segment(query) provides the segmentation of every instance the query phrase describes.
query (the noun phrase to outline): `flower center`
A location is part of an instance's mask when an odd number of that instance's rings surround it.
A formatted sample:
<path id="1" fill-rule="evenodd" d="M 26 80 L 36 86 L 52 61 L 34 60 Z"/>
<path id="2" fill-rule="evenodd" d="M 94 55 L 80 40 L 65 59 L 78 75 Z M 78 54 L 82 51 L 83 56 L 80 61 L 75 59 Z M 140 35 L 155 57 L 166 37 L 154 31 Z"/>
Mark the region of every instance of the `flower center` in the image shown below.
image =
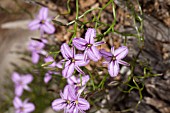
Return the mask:
<path id="1" fill-rule="evenodd" d="M 75 63 L 75 59 L 70 60 L 73 62 L 71 63 Z"/>
<path id="2" fill-rule="evenodd" d="M 115 55 L 114 57 L 113 55 L 112 60 L 115 61 L 116 59 Z"/>
<path id="3" fill-rule="evenodd" d="M 75 103 L 78 104 L 78 100 L 76 100 Z"/>
<path id="4" fill-rule="evenodd" d="M 18 82 L 20 83 L 18 84 L 23 85 L 23 82 L 21 81 Z"/>
<path id="5" fill-rule="evenodd" d="M 40 24 L 44 24 L 45 22 L 45 20 L 41 20 L 40 23 Z"/>
<path id="6" fill-rule="evenodd" d="M 77 83 L 76 85 L 77 87 L 81 87 L 81 83 Z"/>
<path id="7" fill-rule="evenodd" d="M 87 47 L 91 47 L 92 45 L 93 44 L 88 44 Z"/>
<path id="8" fill-rule="evenodd" d="M 68 103 L 66 104 L 70 104 L 70 101 L 69 100 L 65 101 Z"/>
<path id="9" fill-rule="evenodd" d="M 20 107 L 20 109 L 19 107 L 20 111 L 24 112 L 22 111 L 24 111 L 24 107 Z"/>
<path id="10" fill-rule="evenodd" d="M 42 46 L 38 44 L 34 47 L 36 51 L 40 51 L 42 48 Z"/>

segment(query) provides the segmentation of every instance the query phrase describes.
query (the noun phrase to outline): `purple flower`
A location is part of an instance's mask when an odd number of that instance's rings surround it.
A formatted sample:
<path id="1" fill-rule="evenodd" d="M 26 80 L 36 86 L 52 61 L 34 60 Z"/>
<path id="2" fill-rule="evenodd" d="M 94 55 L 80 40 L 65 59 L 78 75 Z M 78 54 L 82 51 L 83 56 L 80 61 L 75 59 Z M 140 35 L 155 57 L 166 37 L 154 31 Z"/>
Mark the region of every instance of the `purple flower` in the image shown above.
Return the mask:
<path id="1" fill-rule="evenodd" d="M 44 59 L 44 60 L 47 64 L 47 62 L 51 62 L 53 63 L 48 66 L 50 67 L 55 67 L 56 65 L 56 63 L 54 59 L 52 58 L 54 57 L 49 56 L 45 58 Z"/>
<path id="2" fill-rule="evenodd" d="M 34 64 L 38 63 L 40 57 L 39 54 L 44 54 L 45 56 L 46 52 L 42 49 L 45 47 L 45 44 L 41 42 L 33 40 L 31 40 L 28 47 L 29 51 L 33 52 L 32 53 L 32 61 Z"/>
<path id="3" fill-rule="evenodd" d="M 52 75 L 47 72 L 44 77 L 44 81 L 46 84 L 52 79 Z"/>
<path id="4" fill-rule="evenodd" d="M 31 90 L 28 85 L 28 84 L 32 82 L 33 78 L 32 75 L 28 74 L 20 76 L 18 73 L 14 72 L 12 75 L 12 80 L 15 84 L 15 95 L 17 96 L 21 96 L 23 92 L 24 89 L 28 91 L 30 91 Z"/>
<path id="5" fill-rule="evenodd" d="M 47 84 L 52 78 L 52 74 L 58 75 L 60 73 L 58 72 L 49 71 L 45 74 L 44 78 L 44 82 Z"/>
<path id="6" fill-rule="evenodd" d="M 73 85 L 77 86 L 75 87 L 80 87 L 85 86 L 85 85 L 89 80 L 89 75 L 84 75 L 86 76 L 82 76 L 80 79 L 80 77 L 76 78 L 75 76 L 72 76 L 68 78 L 67 79 L 68 84 Z"/>
<path id="7" fill-rule="evenodd" d="M 111 48 L 111 53 L 109 52 L 107 52 L 103 49 L 100 50 L 101 55 L 105 58 L 106 62 L 107 64 L 108 62 L 108 71 L 111 76 L 114 77 L 118 75 L 120 69 L 119 68 L 119 64 L 125 65 L 127 66 L 131 65 L 126 62 L 122 60 L 128 53 L 128 48 L 126 46 L 122 46 L 122 47 L 117 48 L 119 49 L 114 50 L 114 47 Z"/>
<path id="8" fill-rule="evenodd" d="M 30 30 L 35 30 L 40 29 L 41 34 L 44 34 L 44 32 L 48 34 L 51 34 L 55 32 L 55 28 L 53 24 L 50 23 L 50 20 L 52 19 L 48 18 L 48 8 L 42 7 L 40 10 L 38 15 L 36 19 L 29 23 L 31 24 L 27 25 L 29 26 Z"/>
<path id="9" fill-rule="evenodd" d="M 55 99 L 52 103 L 52 109 L 56 111 L 58 111 L 64 109 L 65 112 L 63 113 L 68 113 L 69 109 L 70 110 L 72 102 L 70 95 L 70 91 L 71 89 L 70 85 L 66 85 L 64 89 L 64 90 L 63 94 L 61 91 L 60 94 L 61 98 L 57 99 Z"/>
<path id="10" fill-rule="evenodd" d="M 85 35 L 85 39 L 81 38 L 74 38 L 73 41 L 73 45 L 79 50 L 86 50 L 84 51 L 85 59 L 86 61 L 87 57 L 87 56 L 92 60 L 96 62 L 97 61 L 101 58 L 101 56 L 98 49 L 95 47 L 97 46 L 105 43 L 103 41 L 97 42 L 95 44 L 94 39 L 96 36 L 96 30 L 92 28 L 88 28 L 88 29 Z"/>
<path id="11" fill-rule="evenodd" d="M 65 59 L 66 62 L 65 63 L 64 70 L 63 68 L 62 75 L 66 78 L 70 77 L 73 73 L 74 72 L 74 68 L 79 72 L 83 74 L 85 73 L 78 67 L 80 66 L 84 66 L 88 64 L 89 60 L 85 61 L 84 60 L 84 55 L 80 54 L 75 54 L 75 50 L 73 46 L 72 51 L 66 43 L 64 43 L 63 45 L 62 43 L 61 49 L 62 50 L 60 50 L 62 54 Z M 59 61 L 62 62 L 64 62 L 64 60 Z"/>
<path id="12" fill-rule="evenodd" d="M 58 111 L 64 109 L 65 113 L 79 113 L 79 111 L 81 112 L 85 112 L 84 111 L 89 109 L 90 107 L 90 105 L 87 100 L 86 100 L 82 98 L 80 98 L 80 96 L 81 92 L 84 90 L 80 90 L 82 91 L 78 93 L 76 93 L 76 91 L 73 86 L 69 85 L 65 86 L 63 94 L 62 91 L 60 94 L 61 98 L 59 99 L 54 100 L 52 103 L 52 108 L 56 111 Z"/>
<path id="13" fill-rule="evenodd" d="M 49 71 L 45 74 L 44 81 L 46 84 L 52 79 L 52 74 L 56 74 L 56 75 L 60 73 L 58 72 Z M 47 62 L 51 62 L 53 63 L 47 66 L 51 67 L 55 67 L 56 65 L 56 63 L 54 59 L 52 58 L 54 57 L 49 56 L 45 58 L 44 59 L 44 60 L 47 64 Z"/>
<path id="14" fill-rule="evenodd" d="M 81 113 L 79 112 L 84 113 L 84 111 L 88 110 L 90 107 L 90 105 L 88 101 L 83 98 L 80 98 L 80 96 L 83 91 L 85 87 L 84 87 L 79 90 L 78 91 L 77 93 L 76 89 L 72 86 L 69 87 L 73 90 L 70 90 L 70 95 L 72 102 L 70 109 L 70 113 Z"/>
<path id="15" fill-rule="evenodd" d="M 16 97 L 15 97 L 13 101 L 13 104 L 15 108 L 15 113 L 30 113 L 34 111 L 35 109 L 35 107 L 33 103 L 28 103 L 28 99 L 26 99 L 23 103 L 20 98 Z"/>

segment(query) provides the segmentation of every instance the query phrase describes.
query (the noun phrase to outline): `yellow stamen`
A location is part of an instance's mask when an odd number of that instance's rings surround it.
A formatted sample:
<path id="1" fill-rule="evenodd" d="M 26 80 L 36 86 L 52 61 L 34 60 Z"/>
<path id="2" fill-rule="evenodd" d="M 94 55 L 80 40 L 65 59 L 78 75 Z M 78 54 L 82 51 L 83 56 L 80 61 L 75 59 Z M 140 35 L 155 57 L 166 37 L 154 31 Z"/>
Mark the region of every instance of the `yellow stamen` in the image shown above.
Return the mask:
<path id="1" fill-rule="evenodd" d="M 78 104 L 78 101 L 76 99 L 75 103 Z"/>
<path id="2" fill-rule="evenodd" d="M 115 61 L 116 59 L 115 55 L 114 57 L 113 55 L 112 60 Z"/>
<path id="3" fill-rule="evenodd" d="M 65 101 L 69 104 L 70 104 L 70 101 L 69 100 Z"/>
<path id="4" fill-rule="evenodd" d="M 45 22 L 45 20 L 41 20 L 41 22 L 39 23 L 44 24 Z"/>
<path id="5" fill-rule="evenodd" d="M 75 59 L 72 59 L 72 63 L 76 62 L 75 61 Z"/>
<path id="6" fill-rule="evenodd" d="M 92 45 L 93 44 L 88 44 L 87 47 L 91 47 Z"/>
<path id="7" fill-rule="evenodd" d="M 81 87 L 81 83 L 75 85 L 78 87 Z"/>

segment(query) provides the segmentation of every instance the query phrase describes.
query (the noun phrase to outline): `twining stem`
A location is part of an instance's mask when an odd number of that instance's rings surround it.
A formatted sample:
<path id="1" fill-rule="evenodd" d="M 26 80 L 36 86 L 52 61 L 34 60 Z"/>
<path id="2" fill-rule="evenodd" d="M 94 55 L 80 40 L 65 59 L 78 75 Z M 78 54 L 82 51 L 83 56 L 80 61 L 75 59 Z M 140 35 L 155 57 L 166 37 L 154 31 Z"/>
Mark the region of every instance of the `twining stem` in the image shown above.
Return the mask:
<path id="1" fill-rule="evenodd" d="M 69 46 L 71 44 L 73 39 L 76 35 L 77 31 L 77 25 L 78 27 L 77 22 L 75 22 L 74 25 L 74 32 L 69 42 Z M 79 12 L 79 5 L 78 0 L 76 0 L 76 21 L 78 18 L 79 13 L 78 15 Z"/>
<path id="2" fill-rule="evenodd" d="M 76 0 L 76 21 L 78 19 L 79 7 L 78 0 Z"/>
<path id="3" fill-rule="evenodd" d="M 113 0 L 109 0 L 109 2 L 102 7 L 99 12 L 97 19 L 98 22 L 99 20 L 102 12 L 109 4 L 110 6 L 110 2 L 111 4 Z M 98 26 L 98 23 L 96 21 L 95 28 L 96 30 Z"/>
<path id="4" fill-rule="evenodd" d="M 92 8 L 88 10 L 78 17 L 77 20 L 83 17 L 90 12 L 97 9 L 101 9 L 99 8 Z M 68 26 L 76 22 L 76 20 L 74 20 L 66 24 Z"/>

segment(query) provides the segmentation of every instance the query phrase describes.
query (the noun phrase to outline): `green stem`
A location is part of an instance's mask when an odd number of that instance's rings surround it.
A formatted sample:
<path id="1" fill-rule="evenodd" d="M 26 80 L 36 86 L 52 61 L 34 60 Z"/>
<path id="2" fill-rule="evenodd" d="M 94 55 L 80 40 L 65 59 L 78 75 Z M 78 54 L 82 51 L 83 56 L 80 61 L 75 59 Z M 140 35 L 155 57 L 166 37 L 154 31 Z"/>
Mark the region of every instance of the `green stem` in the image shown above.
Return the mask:
<path id="1" fill-rule="evenodd" d="M 76 0 L 76 21 L 78 19 L 79 7 L 79 5 L 78 0 Z"/>
<path id="2" fill-rule="evenodd" d="M 90 12 L 97 9 L 101 9 L 99 8 L 92 8 L 88 10 L 81 15 L 79 16 L 77 20 L 83 17 Z M 76 22 L 76 20 L 74 20 L 66 24 L 68 26 Z"/>
<path id="3" fill-rule="evenodd" d="M 113 0 L 110 0 L 109 2 L 100 9 L 97 19 L 98 22 L 99 20 L 102 12 L 109 4 L 110 6 L 110 2 L 111 4 Z M 98 23 L 96 21 L 95 28 L 96 29 L 97 29 Z"/>
<path id="4" fill-rule="evenodd" d="M 75 22 L 74 25 L 74 32 L 69 42 L 69 46 L 71 44 L 73 39 L 76 35 L 77 31 L 77 22 Z M 78 0 L 76 0 L 76 21 L 78 19 L 79 7 L 79 5 Z"/>

